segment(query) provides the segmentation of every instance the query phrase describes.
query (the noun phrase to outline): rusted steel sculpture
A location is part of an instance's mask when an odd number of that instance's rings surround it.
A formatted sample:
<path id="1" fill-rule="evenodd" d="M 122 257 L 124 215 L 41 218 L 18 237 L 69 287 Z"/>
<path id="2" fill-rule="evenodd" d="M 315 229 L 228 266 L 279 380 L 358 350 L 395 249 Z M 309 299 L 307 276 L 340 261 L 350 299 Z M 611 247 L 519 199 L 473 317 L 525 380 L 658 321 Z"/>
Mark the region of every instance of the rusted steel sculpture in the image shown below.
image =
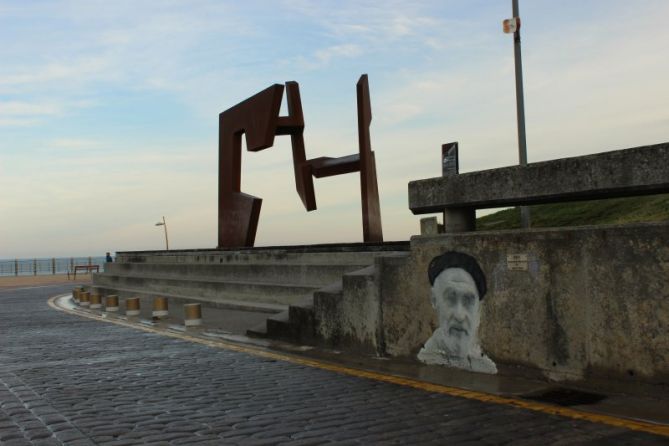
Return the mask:
<path id="1" fill-rule="evenodd" d="M 284 86 L 280 84 L 275 84 L 229 109 L 219 114 L 219 187 L 218 248 L 254 246 L 262 199 L 241 192 L 241 135 L 246 134 L 246 143 L 248 151 L 259 151 L 273 146 L 275 135 L 290 135 L 293 154 L 293 161 L 296 189 L 307 211 L 316 210 L 316 204 L 313 177 L 319 178 L 360 171 L 364 242 L 383 242 L 374 153 L 371 149 L 369 129 L 372 117 L 367 75 L 362 75 L 357 84 L 357 93 L 359 153 L 338 158 L 323 157 L 307 160 L 303 136 L 304 121 L 298 83 L 290 81 L 285 84 L 287 94 L 288 116 L 279 116 Z"/>

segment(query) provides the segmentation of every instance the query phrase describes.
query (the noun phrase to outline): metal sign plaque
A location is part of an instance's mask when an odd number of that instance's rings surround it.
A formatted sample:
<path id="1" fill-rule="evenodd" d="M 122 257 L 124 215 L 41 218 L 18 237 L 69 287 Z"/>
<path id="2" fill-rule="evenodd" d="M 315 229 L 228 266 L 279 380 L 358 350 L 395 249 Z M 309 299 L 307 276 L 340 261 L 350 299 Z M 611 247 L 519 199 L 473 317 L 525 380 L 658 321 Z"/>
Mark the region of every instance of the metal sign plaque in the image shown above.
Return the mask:
<path id="1" fill-rule="evenodd" d="M 451 143 L 447 143 L 442 145 L 442 176 L 448 176 L 457 175 L 459 172 L 458 147 L 458 142 L 453 142 Z"/>
<path id="2" fill-rule="evenodd" d="M 513 271 L 528 271 L 528 255 L 524 253 L 519 254 L 507 254 L 507 264 L 508 270 Z"/>

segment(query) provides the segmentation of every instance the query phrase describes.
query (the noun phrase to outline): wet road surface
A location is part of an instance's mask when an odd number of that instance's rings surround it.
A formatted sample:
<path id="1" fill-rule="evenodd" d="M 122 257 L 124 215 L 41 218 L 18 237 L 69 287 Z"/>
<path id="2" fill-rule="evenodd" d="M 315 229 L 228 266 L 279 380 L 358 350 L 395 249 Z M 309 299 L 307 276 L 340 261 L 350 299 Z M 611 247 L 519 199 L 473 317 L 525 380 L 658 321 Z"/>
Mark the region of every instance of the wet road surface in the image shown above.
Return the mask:
<path id="1" fill-rule="evenodd" d="M 233 444 L 256 445 L 286 444 L 301 445 L 332 444 L 466 444 L 559 445 L 582 444 L 669 444 L 669 438 L 497 404 L 465 399 L 341 374 L 239 352 L 228 351 L 62 313 L 47 306 L 47 297 L 71 291 L 71 285 L 0 291 L 0 445 L 222 445 Z"/>

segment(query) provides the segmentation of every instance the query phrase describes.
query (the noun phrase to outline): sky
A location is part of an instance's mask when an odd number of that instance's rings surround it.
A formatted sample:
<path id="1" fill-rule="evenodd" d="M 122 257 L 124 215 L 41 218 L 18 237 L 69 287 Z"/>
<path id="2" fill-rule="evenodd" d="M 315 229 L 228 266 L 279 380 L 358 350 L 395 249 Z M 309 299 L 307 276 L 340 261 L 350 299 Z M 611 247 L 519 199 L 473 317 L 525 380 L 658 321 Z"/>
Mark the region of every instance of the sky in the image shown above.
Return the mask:
<path id="1" fill-rule="evenodd" d="M 102 254 L 107 251 L 164 249 L 164 232 L 154 224 L 165 216 L 171 249 L 214 248 L 217 242 L 218 114 L 272 84 L 293 80 L 299 82 L 305 118 L 306 158 L 358 153 L 355 84 L 363 72 L 369 76 L 373 116 L 371 138 L 376 157 L 384 240 L 407 240 L 419 231 L 420 217 L 408 211 L 408 181 L 440 176 L 440 146 L 445 142 L 459 141 L 461 173 L 518 164 L 512 35 L 502 33 L 502 20 L 511 16 L 511 0 L 366 1 L 286 0 L 282 1 L 170 0 L 0 0 L 0 259 Z M 523 69 L 529 163 L 669 141 L 669 3 L 665 0 L 521 0 Z M 279 135 L 271 149 L 242 155 L 242 191 L 263 199 L 255 246 L 363 241 L 358 174 L 315 179 L 318 210 L 306 213 L 295 190 L 289 137 Z"/>

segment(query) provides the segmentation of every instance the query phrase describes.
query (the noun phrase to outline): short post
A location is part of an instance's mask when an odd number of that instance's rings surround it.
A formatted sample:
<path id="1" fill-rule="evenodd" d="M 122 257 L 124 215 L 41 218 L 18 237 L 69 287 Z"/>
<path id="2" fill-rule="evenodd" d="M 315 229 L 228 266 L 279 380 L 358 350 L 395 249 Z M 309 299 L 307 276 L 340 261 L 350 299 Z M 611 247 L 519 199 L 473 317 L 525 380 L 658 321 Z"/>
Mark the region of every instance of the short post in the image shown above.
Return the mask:
<path id="1" fill-rule="evenodd" d="M 36 277 L 37 274 L 37 260 L 35 259 L 33 259 L 33 272 Z"/>
<path id="2" fill-rule="evenodd" d="M 443 228 L 445 233 L 462 232 L 475 231 L 476 225 L 476 213 L 474 208 L 458 208 L 456 209 L 445 209 L 443 213 L 443 220 L 444 224 Z M 458 142 L 450 142 L 442 145 L 442 177 L 451 177 L 459 175 L 459 147 Z M 426 231 L 430 225 L 433 228 L 433 223 L 426 223 Z"/>
<path id="3" fill-rule="evenodd" d="M 92 264 L 92 259 L 90 255 L 88 258 L 88 266 L 91 266 Z"/>
<path id="4" fill-rule="evenodd" d="M 74 302 L 77 303 L 79 302 L 79 298 L 80 288 L 76 287 L 78 288 L 74 288 L 72 292 L 72 297 Z"/>
<path id="5" fill-rule="evenodd" d="M 439 227 L 437 217 L 428 217 L 420 219 L 420 234 L 424 236 L 438 235 L 439 231 Z"/>
<path id="6" fill-rule="evenodd" d="M 197 303 L 192 303 L 190 304 L 185 304 L 183 308 L 184 308 L 184 325 L 187 327 L 198 326 L 202 325 L 202 321 L 201 304 Z"/>
<path id="7" fill-rule="evenodd" d="M 86 291 L 81 291 L 79 297 L 79 305 L 82 307 L 88 307 L 90 303 L 90 293 Z"/>
<path id="8" fill-rule="evenodd" d="M 152 317 L 160 319 L 168 316 L 168 302 L 167 298 L 163 297 L 155 297 L 153 301 Z"/>
<path id="9" fill-rule="evenodd" d="M 56 265 L 55 258 L 52 258 L 51 264 L 52 268 L 52 275 L 55 275 L 56 273 Z"/>
<path id="10" fill-rule="evenodd" d="M 119 306 L 118 296 L 116 295 L 110 295 L 105 297 L 105 312 L 118 312 Z"/>
<path id="11" fill-rule="evenodd" d="M 14 265 L 15 271 L 15 276 L 18 276 L 18 259 L 15 259 Z"/>
<path id="12" fill-rule="evenodd" d="M 140 313 L 140 299 L 137 297 L 131 297 L 126 299 L 126 316 L 138 316 Z"/>
<path id="13" fill-rule="evenodd" d="M 101 307 L 101 295 L 97 292 L 93 292 L 90 296 L 90 303 L 89 308 L 94 309 L 100 309 Z"/>

